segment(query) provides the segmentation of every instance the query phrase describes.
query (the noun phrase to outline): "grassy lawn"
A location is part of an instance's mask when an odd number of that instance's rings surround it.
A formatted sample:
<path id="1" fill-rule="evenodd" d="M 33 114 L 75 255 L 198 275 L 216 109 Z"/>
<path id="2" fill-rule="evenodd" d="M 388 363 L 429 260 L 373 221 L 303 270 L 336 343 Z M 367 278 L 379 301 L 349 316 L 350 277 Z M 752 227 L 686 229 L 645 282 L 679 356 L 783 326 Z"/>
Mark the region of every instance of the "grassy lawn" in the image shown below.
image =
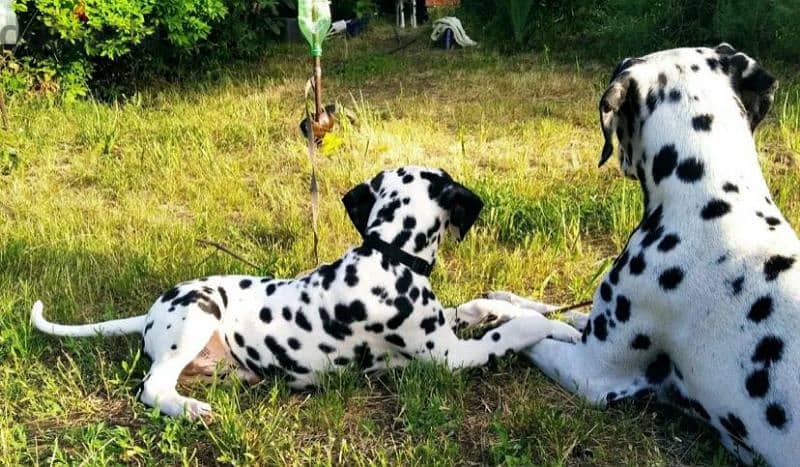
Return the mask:
<path id="1" fill-rule="evenodd" d="M 6 464 L 58 463 L 195 464 L 294 464 L 723 465 L 732 463 L 710 429 L 647 401 L 605 411 L 591 408 L 554 385 L 523 360 L 508 356 L 492 368 L 453 373 L 436 366 L 418 365 L 372 378 L 348 372 L 332 375 L 319 393 L 293 394 L 283 384 L 195 386 L 187 393 L 211 403 L 217 415 L 209 425 L 162 418 L 133 399 L 146 365 L 138 354 L 138 338 L 54 339 L 33 331 L 27 321 L 33 301 L 43 299 L 49 319 L 79 323 L 144 313 L 155 298 L 178 281 L 216 273 L 252 273 L 291 277 L 314 266 L 306 187 L 310 168 L 297 126 L 302 116 L 302 87 L 308 72 L 305 48 L 298 45 L 278 47 L 259 63 L 240 65 L 174 84 L 156 84 L 116 104 L 87 101 L 63 107 L 41 98 L 10 102 L 11 128 L 0 133 L 0 462 Z M 638 184 L 622 179 L 614 163 L 596 169 L 602 143 L 596 104 L 614 64 L 556 60 L 542 55 L 499 56 L 481 49 L 446 52 L 428 48 L 426 36 L 396 54 L 386 54 L 395 44 L 390 30 L 379 30 L 362 39 L 330 41 L 326 54 L 326 101 L 338 100 L 355 114 L 357 123 L 341 125 L 318 165 L 321 182 L 320 253 L 324 261 L 334 260 L 360 240 L 339 202 L 340 194 L 383 169 L 412 163 L 442 167 L 482 196 L 487 206 L 475 228 L 463 243 L 446 242 L 431 282 L 445 305 L 459 304 L 489 289 L 508 289 L 558 304 L 590 299 L 594 286 L 641 216 Z M 775 107 L 757 135 L 765 172 L 776 201 L 792 225 L 800 226 L 800 86 L 785 71 Z M 197 245 L 196 239 L 220 240 L 263 268 L 256 270 L 223 254 Z"/>

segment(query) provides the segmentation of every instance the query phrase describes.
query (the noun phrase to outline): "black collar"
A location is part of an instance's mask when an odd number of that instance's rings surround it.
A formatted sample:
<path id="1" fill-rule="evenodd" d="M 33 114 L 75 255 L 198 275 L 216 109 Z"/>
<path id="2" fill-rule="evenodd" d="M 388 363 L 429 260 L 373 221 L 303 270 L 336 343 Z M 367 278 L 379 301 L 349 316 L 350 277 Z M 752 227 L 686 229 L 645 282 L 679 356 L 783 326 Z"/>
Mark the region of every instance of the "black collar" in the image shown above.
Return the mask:
<path id="1" fill-rule="evenodd" d="M 420 258 L 410 254 L 397 247 L 390 244 L 380 239 L 376 235 L 371 235 L 364 239 L 363 246 L 373 249 L 381 253 L 388 258 L 396 261 L 408 267 L 412 271 L 425 277 L 429 277 L 434 267 L 435 263 L 429 263 Z"/>

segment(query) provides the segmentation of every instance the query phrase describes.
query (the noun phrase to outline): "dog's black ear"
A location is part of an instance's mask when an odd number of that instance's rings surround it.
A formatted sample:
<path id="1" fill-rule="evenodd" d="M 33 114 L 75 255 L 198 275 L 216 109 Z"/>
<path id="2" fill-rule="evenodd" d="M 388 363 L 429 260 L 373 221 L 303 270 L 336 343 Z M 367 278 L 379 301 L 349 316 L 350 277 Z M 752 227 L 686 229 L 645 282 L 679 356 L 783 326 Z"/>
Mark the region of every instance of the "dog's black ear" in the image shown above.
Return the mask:
<path id="1" fill-rule="evenodd" d="M 714 49 L 720 54 L 720 63 L 727 62 L 730 70 L 732 87 L 739 97 L 747 115 L 751 130 L 753 132 L 767 114 L 772 105 L 778 84 L 776 78 L 768 72 L 755 60 L 743 53 L 737 52 L 729 44 L 723 43 Z"/>
<path id="2" fill-rule="evenodd" d="M 604 145 L 601 154 L 598 166 L 602 166 L 613 154 L 613 137 L 618 123 L 619 112 L 625 103 L 632 80 L 630 73 L 625 71 L 633 65 L 642 61 L 639 59 L 632 59 L 628 58 L 619 63 L 613 74 L 608 87 L 601 98 L 599 105 L 601 127 L 604 138 Z"/>
<path id="3" fill-rule="evenodd" d="M 476 221 L 484 205 L 483 201 L 477 195 L 467 188 L 457 182 L 453 182 L 443 190 L 440 198 L 442 205 L 449 213 L 450 224 L 458 229 L 459 241 L 463 239 Z"/>
<path id="4" fill-rule="evenodd" d="M 370 214 L 375 203 L 376 199 L 369 185 L 364 182 L 351 190 L 343 196 L 342 201 L 350 219 L 362 237 L 365 235 Z"/>

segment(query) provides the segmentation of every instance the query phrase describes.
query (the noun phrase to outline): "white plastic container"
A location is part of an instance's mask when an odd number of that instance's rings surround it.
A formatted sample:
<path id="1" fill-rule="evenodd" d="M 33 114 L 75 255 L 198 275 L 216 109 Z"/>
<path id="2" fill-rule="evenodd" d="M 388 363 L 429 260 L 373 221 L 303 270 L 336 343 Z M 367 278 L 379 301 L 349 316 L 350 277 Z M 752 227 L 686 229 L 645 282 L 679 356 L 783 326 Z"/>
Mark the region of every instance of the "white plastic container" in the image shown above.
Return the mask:
<path id="1" fill-rule="evenodd" d="M 0 45 L 5 46 L 11 46 L 15 45 L 18 39 L 19 29 L 17 18 L 12 6 L 12 0 L 0 0 Z"/>

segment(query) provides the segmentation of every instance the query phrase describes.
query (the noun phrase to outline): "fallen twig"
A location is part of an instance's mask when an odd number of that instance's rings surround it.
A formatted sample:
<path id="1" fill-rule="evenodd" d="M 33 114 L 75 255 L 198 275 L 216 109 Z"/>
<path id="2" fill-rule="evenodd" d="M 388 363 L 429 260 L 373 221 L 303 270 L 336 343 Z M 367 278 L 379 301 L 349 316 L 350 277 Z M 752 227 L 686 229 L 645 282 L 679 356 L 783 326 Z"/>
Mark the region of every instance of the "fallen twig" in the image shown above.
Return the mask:
<path id="1" fill-rule="evenodd" d="M 253 268 L 257 269 L 261 269 L 260 267 L 251 262 L 244 258 L 240 255 L 232 251 L 226 246 L 218 242 L 207 240 L 201 239 L 197 239 L 196 242 L 198 245 L 205 246 L 209 246 L 214 248 L 227 254 L 245 264 Z"/>

